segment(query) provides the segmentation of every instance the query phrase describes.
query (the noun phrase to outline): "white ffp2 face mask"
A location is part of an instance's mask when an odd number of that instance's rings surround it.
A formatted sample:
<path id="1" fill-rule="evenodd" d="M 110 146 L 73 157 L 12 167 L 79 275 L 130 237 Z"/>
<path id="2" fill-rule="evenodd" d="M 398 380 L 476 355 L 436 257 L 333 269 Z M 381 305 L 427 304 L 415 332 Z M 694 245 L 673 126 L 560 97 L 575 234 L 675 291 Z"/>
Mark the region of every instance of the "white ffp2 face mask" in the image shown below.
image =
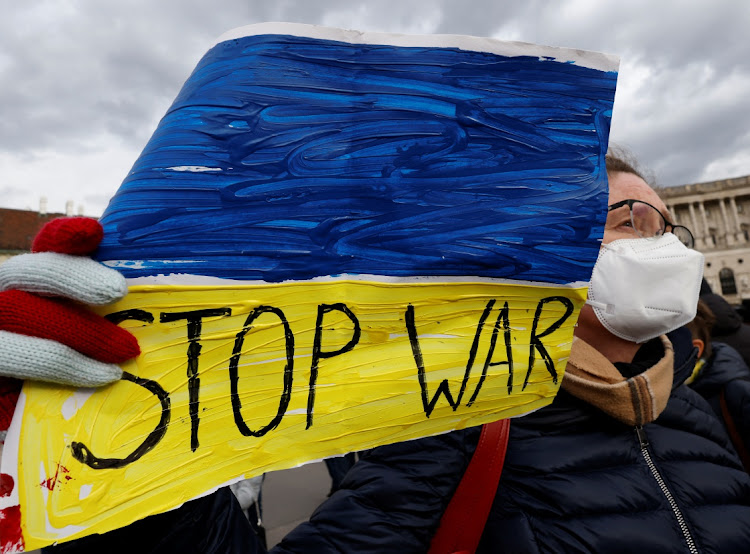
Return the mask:
<path id="1" fill-rule="evenodd" d="M 704 264 L 704 255 L 683 245 L 676 236 L 670 233 L 666 233 L 660 237 L 653 239 L 621 239 L 602 246 L 589 283 L 587 304 L 591 305 L 599 321 L 613 334 L 628 341 L 642 343 L 683 326 L 695 317 Z"/>

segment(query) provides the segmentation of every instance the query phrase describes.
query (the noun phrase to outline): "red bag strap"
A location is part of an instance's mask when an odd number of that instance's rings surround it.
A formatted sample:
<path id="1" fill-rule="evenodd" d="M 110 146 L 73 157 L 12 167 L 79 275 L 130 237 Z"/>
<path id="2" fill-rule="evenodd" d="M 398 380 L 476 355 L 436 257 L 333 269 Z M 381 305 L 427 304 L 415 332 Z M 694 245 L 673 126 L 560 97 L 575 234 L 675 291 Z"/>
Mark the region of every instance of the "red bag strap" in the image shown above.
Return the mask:
<path id="1" fill-rule="evenodd" d="M 439 527 L 432 541 L 429 554 L 469 554 L 475 552 L 483 531 L 496 493 L 504 463 L 509 436 L 510 420 L 506 419 L 493 423 L 484 425 L 474 454 L 450 502 L 441 519 Z"/>

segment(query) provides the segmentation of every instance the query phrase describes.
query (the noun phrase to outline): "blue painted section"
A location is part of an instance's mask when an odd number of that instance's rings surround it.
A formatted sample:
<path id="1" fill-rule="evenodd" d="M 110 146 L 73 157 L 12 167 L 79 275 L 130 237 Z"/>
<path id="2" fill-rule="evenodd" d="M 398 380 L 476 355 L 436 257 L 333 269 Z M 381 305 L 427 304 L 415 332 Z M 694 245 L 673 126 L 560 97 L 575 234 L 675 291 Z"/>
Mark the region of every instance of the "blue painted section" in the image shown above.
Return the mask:
<path id="1" fill-rule="evenodd" d="M 223 42 L 208 52 L 191 75 L 104 214 L 105 239 L 98 254 L 100 260 L 137 260 L 121 271 L 128 277 L 178 272 L 241 279 L 277 281 L 347 273 L 398 276 L 482 276 L 564 283 L 588 279 L 597 255 L 604 222 L 607 187 L 604 161 L 617 74 L 534 57 L 508 57 L 449 48 L 411 48 L 352 44 L 290 36 L 262 35 Z M 199 166 L 212 171 L 177 171 L 171 167 Z"/>

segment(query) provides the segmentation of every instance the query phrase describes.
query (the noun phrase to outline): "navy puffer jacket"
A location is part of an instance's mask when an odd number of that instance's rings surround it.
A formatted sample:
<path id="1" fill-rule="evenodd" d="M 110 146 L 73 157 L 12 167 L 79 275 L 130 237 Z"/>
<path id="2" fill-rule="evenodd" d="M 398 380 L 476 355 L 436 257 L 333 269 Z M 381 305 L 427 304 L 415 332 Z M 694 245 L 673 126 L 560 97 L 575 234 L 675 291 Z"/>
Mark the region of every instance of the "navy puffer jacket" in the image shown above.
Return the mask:
<path id="1" fill-rule="evenodd" d="M 657 420 L 644 426 L 640 438 L 633 427 L 622 424 L 561 390 L 552 405 L 513 421 L 505 466 L 478 552 L 540 553 L 544 552 L 649 553 L 694 552 L 727 554 L 750 552 L 750 477 L 746 474 L 720 421 L 700 394 L 680 384 L 690 374 L 695 361 L 689 334 L 684 329 L 670 335 L 675 349 L 675 387 L 666 408 Z M 342 488 L 316 510 L 311 519 L 294 530 L 273 552 L 383 552 L 426 552 L 444 511 L 472 455 L 480 431 L 476 428 L 370 450 L 348 474 Z"/>
<path id="2" fill-rule="evenodd" d="M 715 413 L 725 422 L 725 426 L 733 436 L 733 442 L 740 455 L 746 470 L 750 470 L 750 370 L 738 352 L 727 344 L 715 342 L 712 345 L 712 355 L 706 362 L 702 371 L 691 387 L 708 400 Z"/>

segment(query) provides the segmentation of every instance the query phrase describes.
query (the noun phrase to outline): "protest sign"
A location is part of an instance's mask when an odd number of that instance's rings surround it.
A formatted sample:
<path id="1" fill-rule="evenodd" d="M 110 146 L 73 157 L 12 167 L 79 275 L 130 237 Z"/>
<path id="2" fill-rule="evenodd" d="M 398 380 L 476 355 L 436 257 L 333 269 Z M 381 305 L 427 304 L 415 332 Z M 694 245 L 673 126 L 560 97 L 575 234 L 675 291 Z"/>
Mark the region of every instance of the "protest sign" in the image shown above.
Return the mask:
<path id="1" fill-rule="evenodd" d="M 105 237 L 97 257 L 129 278 L 130 295 L 100 312 L 136 334 L 143 354 L 124 366 L 124 380 L 96 391 L 26 383 L 9 435 L 2 467 L 18 484 L 0 507 L 18 517 L 0 522 L 19 530 L 19 542 L 28 549 L 114 529 L 180 504 L 236 480 L 338 454 L 518 416 L 550 403 L 559 387 L 606 217 L 607 186 L 604 163 L 618 63 L 607 55 L 469 37 L 384 35 L 284 24 L 241 27 L 221 38 L 199 63 L 103 215 Z"/>

